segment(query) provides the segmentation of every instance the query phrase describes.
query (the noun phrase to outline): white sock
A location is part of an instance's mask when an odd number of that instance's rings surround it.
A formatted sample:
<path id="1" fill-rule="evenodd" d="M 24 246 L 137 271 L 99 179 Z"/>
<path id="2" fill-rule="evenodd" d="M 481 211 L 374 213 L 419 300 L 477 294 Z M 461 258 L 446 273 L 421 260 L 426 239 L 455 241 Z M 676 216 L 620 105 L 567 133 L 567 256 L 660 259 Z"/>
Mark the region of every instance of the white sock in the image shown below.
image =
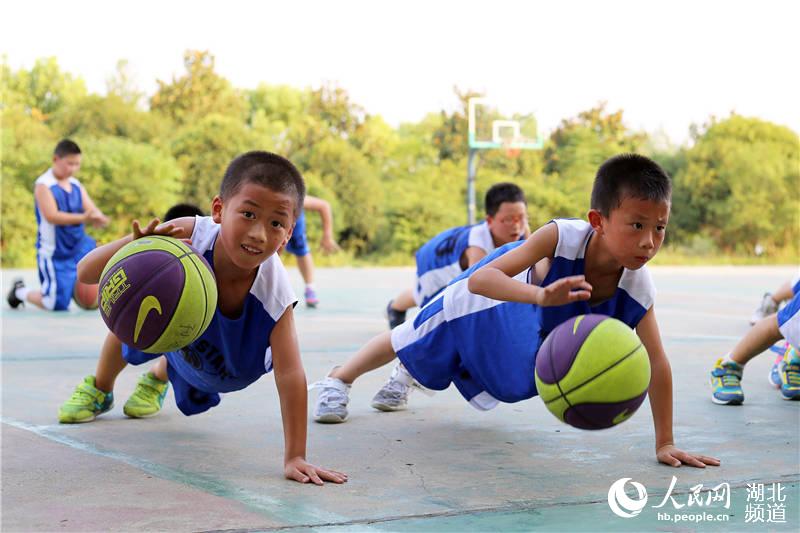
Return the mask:
<path id="1" fill-rule="evenodd" d="M 723 358 L 723 362 L 730 362 L 740 366 L 741 366 L 743 369 L 744 365 L 733 360 L 730 353 L 729 353 Z"/>
<path id="2" fill-rule="evenodd" d="M 26 301 L 26 298 L 29 292 L 29 289 L 25 287 L 20 287 L 15 290 L 15 296 L 20 300 L 24 302 Z"/>
<path id="3" fill-rule="evenodd" d="M 309 290 L 314 290 L 314 284 L 312 283 L 308 284 L 306 284 L 306 289 Z"/>

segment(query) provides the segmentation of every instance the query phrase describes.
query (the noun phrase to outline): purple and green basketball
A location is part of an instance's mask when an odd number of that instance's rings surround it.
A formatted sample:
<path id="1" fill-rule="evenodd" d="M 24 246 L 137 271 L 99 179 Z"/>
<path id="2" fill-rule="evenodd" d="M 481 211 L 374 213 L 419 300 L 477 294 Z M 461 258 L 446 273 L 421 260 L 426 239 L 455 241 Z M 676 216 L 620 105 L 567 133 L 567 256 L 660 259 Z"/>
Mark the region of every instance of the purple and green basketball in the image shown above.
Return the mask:
<path id="1" fill-rule="evenodd" d="M 611 427 L 628 419 L 639 407 L 646 397 L 650 380 L 650 366 L 647 352 L 636 333 L 621 321 L 604 315 L 591 314 L 577 316 L 557 326 L 546 338 L 537 354 L 535 376 L 538 391 L 548 410 L 561 420 L 579 429 L 602 429 Z"/>
<path id="2" fill-rule="evenodd" d="M 109 260 L 101 276 L 99 296 L 101 315 L 109 329 L 125 344 L 147 353 L 162 353 L 179 349 L 196 340 L 210 324 L 217 306 L 217 290 L 214 276 L 206 260 L 193 248 L 180 240 L 163 236 L 148 236 L 133 241 L 122 248 Z"/>

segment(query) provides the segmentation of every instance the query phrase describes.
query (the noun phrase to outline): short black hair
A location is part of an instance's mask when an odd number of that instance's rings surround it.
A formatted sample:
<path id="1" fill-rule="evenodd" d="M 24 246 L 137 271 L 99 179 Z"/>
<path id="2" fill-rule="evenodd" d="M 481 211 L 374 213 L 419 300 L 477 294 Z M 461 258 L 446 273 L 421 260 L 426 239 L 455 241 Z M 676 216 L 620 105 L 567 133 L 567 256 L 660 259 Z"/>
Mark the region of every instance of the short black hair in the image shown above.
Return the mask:
<path id="1" fill-rule="evenodd" d="M 520 187 L 513 183 L 507 182 L 494 184 L 487 192 L 485 196 L 485 211 L 487 215 L 494 216 L 499 209 L 502 203 L 507 202 L 511 203 L 522 202 L 527 204 L 524 193 Z"/>
<path id="2" fill-rule="evenodd" d="M 305 194 L 305 185 L 303 177 L 297 168 L 287 159 L 276 154 L 264 151 L 251 151 L 236 157 L 227 168 L 220 187 L 220 196 L 223 201 L 234 195 L 244 183 L 255 183 L 268 188 L 273 191 L 290 195 L 296 199 L 296 204 L 293 216 L 298 217 L 303 205 Z"/>
<path id="3" fill-rule="evenodd" d="M 618 208 L 625 197 L 629 197 L 657 202 L 664 201 L 669 202 L 671 198 L 671 181 L 667 173 L 654 161 L 644 156 L 631 153 L 625 153 L 613 157 L 604 162 L 599 168 L 595 178 L 591 198 L 591 208 L 600 212 L 603 216 L 608 217 L 613 209 Z"/>
<path id="4" fill-rule="evenodd" d="M 76 143 L 69 139 L 62 139 L 56 146 L 54 150 L 54 155 L 59 158 L 64 157 L 70 155 L 78 155 L 82 153 L 79 147 Z"/>
<path id="5" fill-rule="evenodd" d="M 164 216 L 163 221 L 164 222 L 183 217 L 204 216 L 203 212 L 200 208 L 193 204 L 185 203 L 181 203 L 171 206 Z"/>

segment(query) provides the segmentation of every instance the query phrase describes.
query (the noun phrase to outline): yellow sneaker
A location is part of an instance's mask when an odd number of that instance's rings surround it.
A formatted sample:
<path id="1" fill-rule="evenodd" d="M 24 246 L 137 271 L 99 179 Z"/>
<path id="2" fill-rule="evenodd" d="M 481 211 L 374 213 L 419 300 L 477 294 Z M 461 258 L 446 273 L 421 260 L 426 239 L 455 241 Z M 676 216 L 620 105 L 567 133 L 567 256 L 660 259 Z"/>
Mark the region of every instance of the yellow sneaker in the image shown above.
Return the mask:
<path id="1" fill-rule="evenodd" d="M 169 388 L 169 382 L 159 380 L 151 372 L 144 373 L 138 382 L 135 390 L 124 406 L 123 411 L 126 416 L 134 418 L 145 418 L 154 416 L 158 414 L 162 408 L 163 402 Z"/>
<path id="2" fill-rule="evenodd" d="M 106 412 L 112 409 L 114 405 L 113 391 L 106 393 L 100 390 L 95 387 L 95 376 L 91 375 L 84 378 L 82 383 L 78 385 L 69 400 L 60 406 L 59 411 L 59 422 L 64 423 L 80 423 L 93 421 L 97 416 Z"/>

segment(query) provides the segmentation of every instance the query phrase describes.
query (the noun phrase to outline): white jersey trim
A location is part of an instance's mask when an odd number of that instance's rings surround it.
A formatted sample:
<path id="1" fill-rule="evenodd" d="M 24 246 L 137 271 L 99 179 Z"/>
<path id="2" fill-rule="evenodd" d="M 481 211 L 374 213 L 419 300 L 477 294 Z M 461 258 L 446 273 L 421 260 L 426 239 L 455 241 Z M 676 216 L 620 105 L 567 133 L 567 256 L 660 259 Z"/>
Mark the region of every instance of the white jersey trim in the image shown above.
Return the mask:
<path id="1" fill-rule="evenodd" d="M 278 255 L 274 254 L 259 266 L 258 273 L 250 291 L 262 304 L 263 308 L 276 323 L 288 307 L 296 303 L 297 299 L 292 288 L 289 276 Z M 194 228 L 192 234 L 192 245 L 202 254 L 212 248 L 221 228 L 211 217 L 196 216 Z"/>
<path id="2" fill-rule="evenodd" d="M 500 402 L 485 390 L 469 400 L 470 405 L 476 409 L 480 411 L 488 411 L 493 409 L 497 407 Z"/>
<path id="3" fill-rule="evenodd" d="M 449 265 L 428 271 L 418 278 L 418 282 L 413 291 L 413 296 L 417 306 L 421 306 L 421 302 L 435 294 L 448 284 L 448 283 L 463 272 L 460 266 L 460 260 Z"/>
<path id="4" fill-rule="evenodd" d="M 780 324 L 779 325 L 779 332 L 783 335 L 784 339 L 797 349 L 800 348 L 800 311 L 799 311 Z"/>
<path id="5" fill-rule="evenodd" d="M 413 320 L 404 323 L 397 327 L 392 329 L 390 338 L 393 349 L 396 353 L 424 337 L 440 325 L 445 322 L 444 312 L 440 311 L 421 324 L 419 328 L 415 328 Z M 428 303 L 429 305 L 443 297 L 442 293 Z"/>
<path id="6" fill-rule="evenodd" d="M 637 270 L 632 270 L 624 269 L 618 287 L 626 291 L 628 295 L 646 310 L 648 310 L 653 306 L 655 299 L 656 289 L 649 271 L 645 265 Z"/>
<path id="7" fill-rule="evenodd" d="M 493 239 L 487 223 L 484 221 L 483 223 L 475 225 L 470 230 L 467 247 L 477 247 L 483 249 L 488 254 L 492 252 L 495 248 Z"/>
<path id="8" fill-rule="evenodd" d="M 558 242 L 556 249 L 555 256 L 571 260 L 581 259 L 585 257 L 585 253 L 589 240 L 594 233 L 590 224 L 583 220 L 575 219 L 553 219 L 558 228 Z M 634 300 L 646 310 L 650 309 L 655 302 L 656 289 L 649 271 L 645 265 L 641 268 L 636 270 L 624 269 L 617 286 L 622 289 Z"/>
<path id="9" fill-rule="evenodd" d="M 36 207 L 39 217 L 39 244 L 38 253 L 42 256 L 48 258 L 52 257 L 55 251 L 56 245 L 56 230 L 55 225 L 47 221 L 42 211 L 36 202 Z M 39 176 L 35 181 L 34 188 L 40 184 L 46 186 L 49 190 L 53 185 L 57 185 L 57 181 L 50 167 L 46 172 Z"/>
<path id="10" fill-rule="evenodd" d="M 585 221 L 578 219 L 553 219 L 558 229 L 558 241 L 554 256 L 573 260 L 584 258 L 586 248 L 589 239 L 593 233 L 590 225 Z"/>
<path id="11" fill-rule="evenodd" d="M 488 309 L 507 302 L 503 300 L 496 300 L 484 296 L 471 293 L 468 288 L 468 282 L 469 278 L 467 277 L 447 287 L 444 292 L 444 307 L 443 311 L 445 320 L 450 321 L 471 314 Z M 522 283 L 528 283 L 530 269 L 526 269 L 516 275 L 513 279 Z"/>

